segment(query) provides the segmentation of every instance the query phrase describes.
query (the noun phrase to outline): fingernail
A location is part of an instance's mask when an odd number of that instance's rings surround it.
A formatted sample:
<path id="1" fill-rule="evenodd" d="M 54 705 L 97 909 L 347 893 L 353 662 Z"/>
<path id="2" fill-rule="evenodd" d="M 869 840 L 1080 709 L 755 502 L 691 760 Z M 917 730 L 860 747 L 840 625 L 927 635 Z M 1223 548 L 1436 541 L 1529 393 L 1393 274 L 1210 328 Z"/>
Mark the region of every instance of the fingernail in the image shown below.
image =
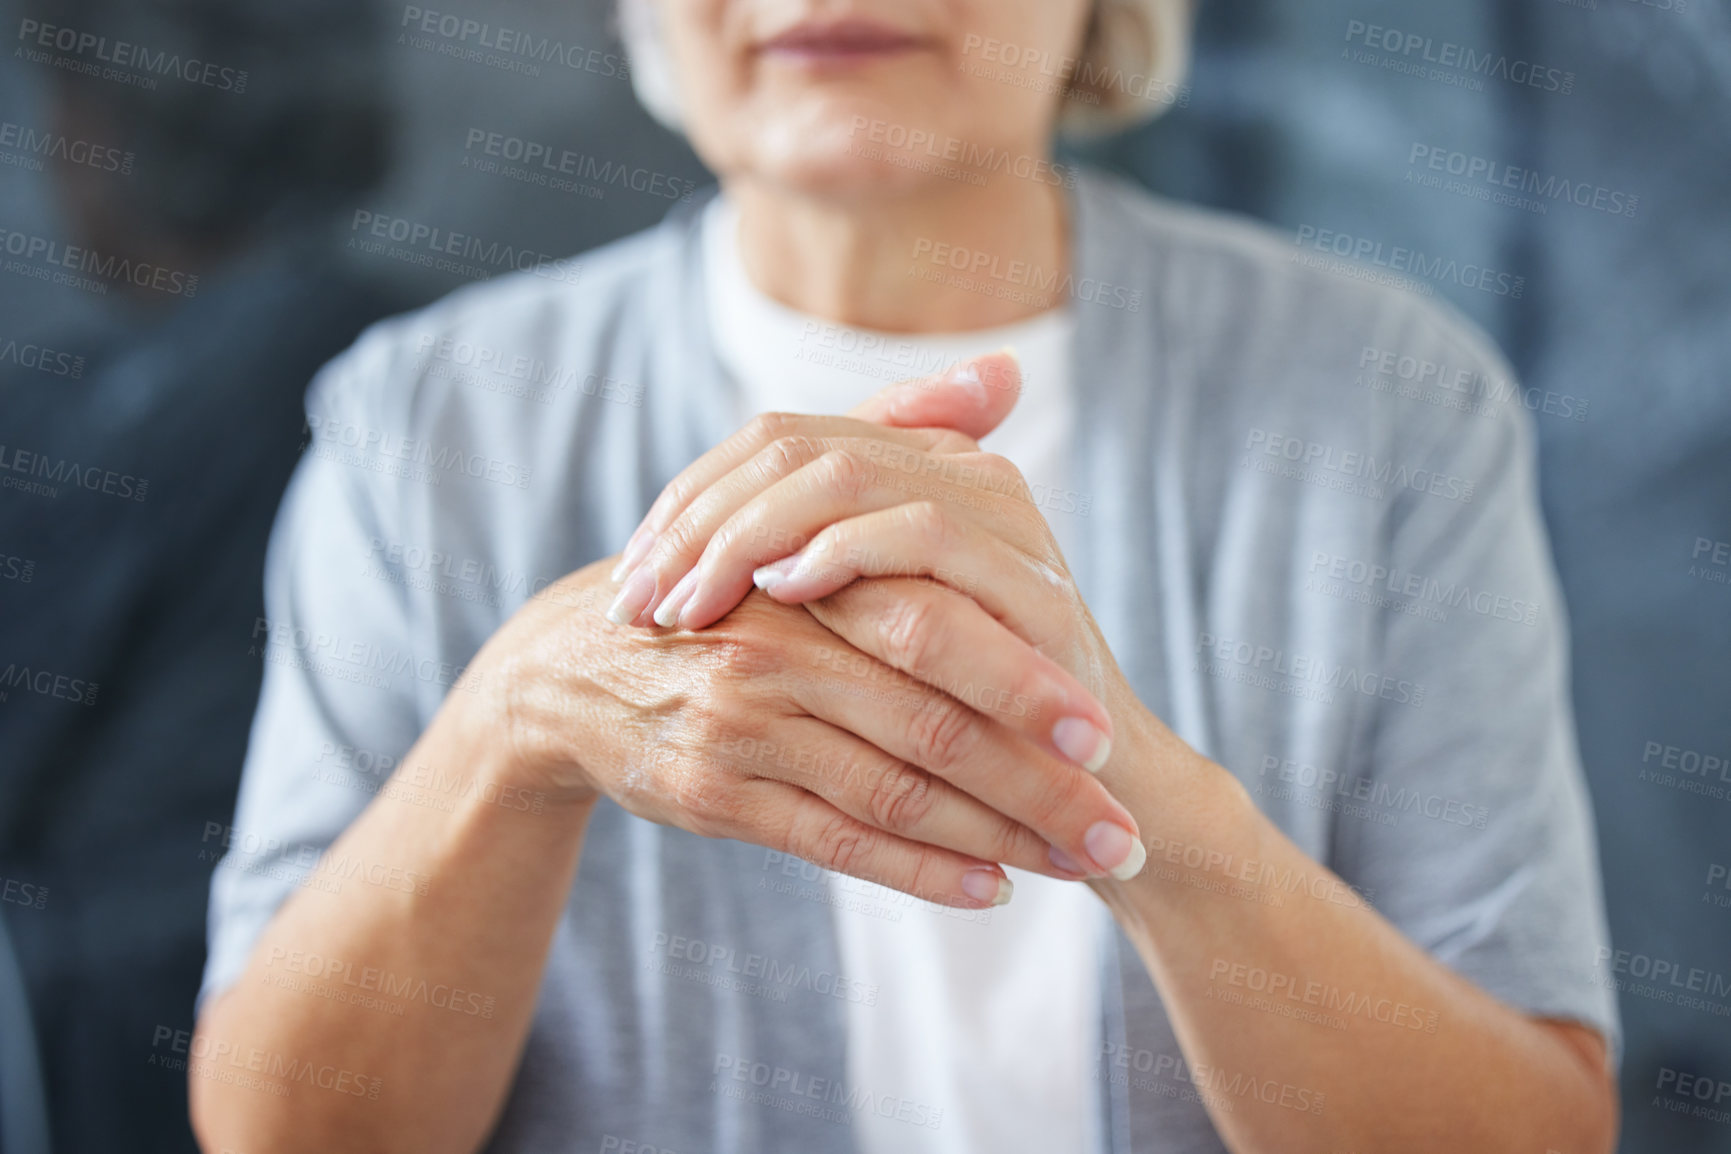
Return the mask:
<path id="1" fill-rule="evenodd" d="M 943 378 L 945 384 L 968 387 L 978 401 L 984 401 L 988 395 L 985 385 L 982 381 L 978 365 L 971 360 L 952 367 Z"/>
<path id="2" fill-rule="evenodd" d="M 1139 840 L 1122 826 L 1110 821 L 1100 821 L 1090 827 L 1085 836 L 1084 843 L 1089 855 L 1099 867 L 1118 880 L 1126 881 L 1140 873 L 1146 861 L 1146 850 Z"/>
<path id="3" fill-rule="evenodd" d="M 977 901 L 986 902 L 993 906 L 1002 906 L 1010 901 L 1013 893 L 1013 884 L 1009 878 L 989 869 L 976 869 L 965 872 L 961 880 L 961 886 L 965 894 Z"/>
<path id="4" fill-rule="evenodd" d="M 1006 356 L 1015 363 L 1016 371 L 1018 376 L 1023 372 L 1021 356 L 1015 346 L 1006 344 L 999 351 L 999 355 Z M 994 372 L 988 374 L 985 384 L 990 387 L 1008 391 L 1012 387 L 1012 381 L 1006 377 L 1002 379 L 998 379 L 1002 374 Z"/>
<path id="5" fill-rule="evenodd" d="M 654 613 L 654 622 L 663 627 L 673 627 L 678 621 L 680 612 L 697 588 L 699 570 L 694 568 L 678 581 Z"/>
<path id="6" fill-rule="evenodd" d="M 1057 869 L 1070 873 L 1086 877 L 1096 872 L 1093 868 L 1078 862 L 1056 846 L 1051 846 L 1049 850 L 1049 858 L 1051 862 Z"/>
<path id="7" fill-rule="evenodd" d="M 776 588 L 785 582 L 799 564 L 799 556 L 795 555 L 760 567 L 752 573 L 755 587 L 773 595 Z"/>
<path id="8" fill-rule="evenodd" d="M 607 611 L 606 619 L 615 625 L 626 625 L 635 619 L 652 598 L 656 585 L 656 574 L 647 567 L 639 567 L 632 573 Z"/>
<path id="9" fill-rule="evenodd" d="M 615 582 L 620 581 L 647 556 L 653 547 L 656 536 L 644 525 L 639 527 L 628 541 L 621 554 L 621 559 L 614 569 L 611 578 Z"/>
<path id="10" fill-rule="evenodd" d="M 1081 718 L 1063 718 L 1055 724 L 1052 731 L 1052 743 L 1066 756 L 1090 772 L 1097 773 L 1104 765 L 1109 757 L 1111 748 L 1110 740 L 1088 720 Z"/>

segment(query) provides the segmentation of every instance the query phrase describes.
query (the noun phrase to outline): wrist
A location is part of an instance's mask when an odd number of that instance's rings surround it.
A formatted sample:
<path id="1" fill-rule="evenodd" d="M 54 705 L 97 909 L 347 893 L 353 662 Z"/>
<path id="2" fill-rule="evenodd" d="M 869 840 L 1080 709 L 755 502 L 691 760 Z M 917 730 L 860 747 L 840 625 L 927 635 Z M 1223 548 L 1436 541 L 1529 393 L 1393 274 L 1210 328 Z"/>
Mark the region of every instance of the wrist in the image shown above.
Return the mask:
<path id="1" fill-rule="evenodd" d="M 428 733 L 437 732 L 437 745 L 451 762 L 449 770 L 469 780 L 473 791 L 530 797 L 533 813 L 551 809 L 588 811 L 601 796 L 571 759 L 567 741 L 557 740 L 522 702 L 533 697 L 533 686 L 538 683 L 530 662 L 516 653 L 502 660 L 492 660 L 488 651 L 495 647 L 489 643 L 446 700 Z"/>
<path id="2" fill-rule="evenodd" d="M 1194 750 L 1144 709 L 1134 743 L 1127 748 L 1124 762 L 1116 754 L 1101 777 L 1137 821 L 1147 860 L 1143 869 L 1127 882 L 1107 878 L 1091 883 L 1132 938 L 1137 941 L 1177 907 L 1233 888 L 1228 874 L 1232 863 L 1255 857 L 1261 815 L 1248 791 L 1231 773 Z"/>

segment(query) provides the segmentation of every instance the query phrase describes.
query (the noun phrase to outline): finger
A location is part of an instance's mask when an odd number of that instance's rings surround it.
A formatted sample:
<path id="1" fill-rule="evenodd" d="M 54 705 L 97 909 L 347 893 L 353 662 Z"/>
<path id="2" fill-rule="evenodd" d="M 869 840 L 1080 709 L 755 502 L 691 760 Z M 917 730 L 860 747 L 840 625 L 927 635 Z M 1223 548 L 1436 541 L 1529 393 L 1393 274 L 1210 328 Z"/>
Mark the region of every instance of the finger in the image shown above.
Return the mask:
<path id="1" fill-rule="evenodd" d="M 741 769 L 815 793 L 843 812 L 871 826 L 910 841 L 948 849 L 972 858 L 1065 877 L 1075 876 L 1053 867 L 1047 843 L 1037 834 L 926 771 L 892 757 L 850 733 L 810 717 L 791 717 L 771 741 L 755 741 L 734 751 Z"/>
<path id="2" fill-rule="evenodd" d="M 695 628 L 719 618 L 752 588 L 751 573 L 760 565 L 795 552 L 822 529 L 850 516 L 929 498 L 989 522 L 1012 545 L 1033 552 L 1045 550 L 1050 531 L 1026 499 L 1027 489 L 1018 470 L 1004 458 L 984 453 L 933 454 L 876 440 L 835 442 L 817 458 L 764 488 L 756 476 L 773 465 L 747 466 L 724 479 L 697 500 L 663 536 L 647 566 L 655 566 L 659 592 L 647 608 L 658 624 Z"/>
<path id="3" fill-rule="evenodd" d="M 937 436 L 905 442 L 941 451 L 962 451 L 978 447 L 974 444 L 958 445 L 943 435 L 947 431 L 974 442 L 999 426 L 1019 398 L 1022 379 L 1019 357 L 1008 348 L 965 361 L 934 375 L 890 385 L 851 411 L 844 420 L 862 421 L 888 429 L 920 430 Z M 835 427 L 833 418 L 804 418 L 788 414 L 764 414 L 682 473 L 661 495 L 628 541 L 611 579 L 621 581 L 646 555 L 655 535 L 671 523 L 691 497 L 778 436 L 795 435 L 785 424 L 797 424 L 802 435 L 820 435 Z"/>
<path id="4" fill-rule="evenodd" d="M 851 586 L 845 594 L 808 606 L 814 617 L 860 652 L 976 710 L 1054 756 L 1096 773 L 1110 757 L 1112 726 L 1106 710 L 1067 669 L 1014 634 L 969 597 L 939 585 L 899 579 L 882 579 Z"/>
<path id="5" fill-rule="evenodd" d="M 629 574 L 646 556 L 655 539 L 697 495 L 774 442 L 786 438 L 874 435 L 915 447 L 953 444 L 958 435 L 943 429 L 886 428 L 854 418 L 765 412 L 687 467 L 665 487 L 627 543 L 611 578 L 617 582 Z"/>
<path id="6" fill-rule="evenodd" d="M 1144 861 L 1136 822 L 1093 775 L 1051 755 L 978 711 L 840 644 L 830 651 L 819 650 L 817 675 L 794 683 L 789 690 L 798 704 L 814 717 L 851 732 L 893 757 L 927 770 L 1034 832 L 1071 861 L 1091 865 L 1098 875 L 1135 876 Z"/>
<path id="7" fill-rule="evenodd" d="M 1009 902 L 1013 886 L 999 865 L 936 847 L 923 845 L 874 828 L 841 811 L 818 795 L 781 782 L 752 778 L 738 785 L 737 800 L 742 808 L 749 807 L 750 816 L 728 828 L 717 828 L 714 835 L 731 837 L 777 849 L 824 868 L 884 886 L 939 905 L 981 909 Z"/>
<path id="8" fill-rule="evenodd" d="M 921 500 L 835 522 L 817 533 L 797 554 L 760 567 L 751 573 L 752 583 L 783 604 L 808 603 L 828 596 L 860 577 L 926 577 L 975 600 L 990 615 L 1028 643 L 1044 650 L 1048 644 L 1068 646 L 1068 632 L 1078 608 L 1068 576 L 1054 548 L 1041 557 L 1016 548 L 972 519 L 939 502 Z M 706 573 L 701 586 L 686 603 L 680 622 L 698 630 L 720 615 L 704 594 L 710 581 L 727 588 L 737 584 L 736 561 L 713 547 L 701 564 Z"/>
<path id="9" fill-rule="evenodd" d="M 849 412 L 852 417 L 886 426 L 943 428 L 955 430 L 977 441 L 995 429 L 1007 416 L 1019 398 L 1022 380 L 1019 359 L 1013 350 L 1008 348 L 963 362 L 936 376 L 893 384 Z"/>
<path id="10" fill-rule="evenodd" d="M 661 532 L 640 569 L 653 572 L 655 592 L 640 610 L 635 623 L 672 625 L 695 583 L 685 581 L 731 517 L 761 497 L 771 504 L 792 498 L 807 520 L 846 510 L 849 495 L 868 496 L 881 506 L 898 498 L 879 483 L 874 459 L 915 462 L 924 459 L 914 447 L 878 439 L 884 432 L 871 426 L 860 426 L 871 431 L 872 438 L 780 438 L 696 496 L 670 526 Z M 748 556 L 774 560 L 798 550 L 809 538 L 760 509 L 757 521 L 736 544 Z M 750 588 L 750 566 L 737 576 L 733 605 Z"/>

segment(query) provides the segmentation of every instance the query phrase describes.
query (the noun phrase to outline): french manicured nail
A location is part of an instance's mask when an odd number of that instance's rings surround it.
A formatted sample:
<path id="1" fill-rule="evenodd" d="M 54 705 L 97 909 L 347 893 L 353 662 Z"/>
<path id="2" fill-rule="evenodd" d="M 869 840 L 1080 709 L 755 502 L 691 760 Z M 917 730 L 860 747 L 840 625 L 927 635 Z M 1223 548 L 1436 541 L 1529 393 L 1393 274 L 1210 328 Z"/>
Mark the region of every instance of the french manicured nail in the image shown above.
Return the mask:
<path id="1" fill-rule="evenodd" d="M 1052 864 L 1060 870 L 1085 877 L 1095 873 L 1093 868 L 1078 862 L 1056 846 L 1051 846 L 1049 850 L 1049 858 Z"/>
<path id="2" fill-rule="evenodd" d="M 946 385 L 967 387 L 978 401 L 984 401 L 988 395 L 977 364 L 971 360 L 952 367 L 945 375 L 943 381 Z"/>
<path id="3" fill-rule="evenodd" d="M 696 590 L 699 582 L 699 570 L 694 568 L 678 581 L 654 613 L 654 623 L 665 628 L 673 627 L 678 621 L 680 612 Z"/>
<path id="4" fill-rule="evenodd" d="M 1146 862 L 1146 850 L 1140 841 L 1122 826 L 1110 821 L 1100 821 L 1090 827 L 1083 840 L 1089 855 L 1099 866 L 1118 880 L 1127 881 L 1140 873 Z"/>
<path id="5" fill-rule="evenodd" d="M 1012 386 L 1008 376 L 995 368 L 988 372 L 984 385 L 1001 390 L 1007 390 Z M 1012 345 L 1006 345 L 998 351 L 998 355 L 1005 356 L 1015 363 L 1018 376 L 1022 371 L 1022 361 L 1018 350 Z"/>
<path id="6" fill-rule="evenodd" d="M 1066 756 L 1090 772 L 1097 772 L 1103 767 L 1110 755 L 1111 745 L 1105 734 L 1084 718 L 1063 718 L 1055 724 L 1052 731 L 1052 743 Z"/>
<path id="7" fill-rule="evenodd" d="M 647 567 L 638 567 L 629 577 L 606 613 L 607 620 L 616 625 L 625 625 L 635 620 L 652 598 L 656 587 L 656 576 L 653 570 Z"/>
<path id="8" fill-rule="evenodd" d="M 974 900 L 988 903 L 992 906 L 1002 906 L 1010 901 L 1013 893 L 1013 884 L 1009 878 L 989 869 L 976 869 L 965 872 L 961 880 L 961 886 L 965 894 Z"/>
<path id="9" fill-rule="evenodd" d="M 753 582 L 756 587 L 773 596 L 777 587 L 783 584 L 793 573 L 799 562 L 799 557 L 795 555 L 760 567 L 753 572 Z"/>
<path id="10" fill-rule="evenodd" d="M 628 541 L 610 578 L 616 582 L 621 580 L 646 557 L 653 547 L 656 537 L 645 525 L 639 527 Z"/>

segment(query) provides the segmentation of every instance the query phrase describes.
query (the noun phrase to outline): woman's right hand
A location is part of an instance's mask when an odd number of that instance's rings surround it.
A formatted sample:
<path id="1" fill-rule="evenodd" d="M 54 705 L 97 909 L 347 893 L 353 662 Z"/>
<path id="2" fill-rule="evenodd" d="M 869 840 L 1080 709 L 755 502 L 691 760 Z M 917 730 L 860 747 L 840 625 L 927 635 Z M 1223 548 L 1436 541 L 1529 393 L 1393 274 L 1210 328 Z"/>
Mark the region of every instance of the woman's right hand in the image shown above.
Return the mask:
<path id="1" fill-rule="evenodd" d="M 573 573 L 524 606 L 488 643 L 471 666 L 485 692 L 449 699 L 484 711 L 478 722 L 509 743 L 512 784 L 579 801 L 605 795 L 635 815 L 699 834 L 748 841 L 941 904 L 979 908 L 1008 901 L 1010 886 L 998 863 L 1073 880 L 1052 865 L 1049 846 L 1087 862 L 1083 836 L 1096 821 L 1113 821 L 1140 836 L 1129 814 L 1089 772 L 1051 755 L 1017 732 L 1031 715 L 1105 714 L 1069 674 L 1042 670 L 1017 687 L 971 687 L 975 709 L 847 645 L 805 610 L 754 593 L 722 621 L 701 632 L 645 630 L 610 624 L 603 612 L 617 589 L 607 575 L 616 558 Z"/>

